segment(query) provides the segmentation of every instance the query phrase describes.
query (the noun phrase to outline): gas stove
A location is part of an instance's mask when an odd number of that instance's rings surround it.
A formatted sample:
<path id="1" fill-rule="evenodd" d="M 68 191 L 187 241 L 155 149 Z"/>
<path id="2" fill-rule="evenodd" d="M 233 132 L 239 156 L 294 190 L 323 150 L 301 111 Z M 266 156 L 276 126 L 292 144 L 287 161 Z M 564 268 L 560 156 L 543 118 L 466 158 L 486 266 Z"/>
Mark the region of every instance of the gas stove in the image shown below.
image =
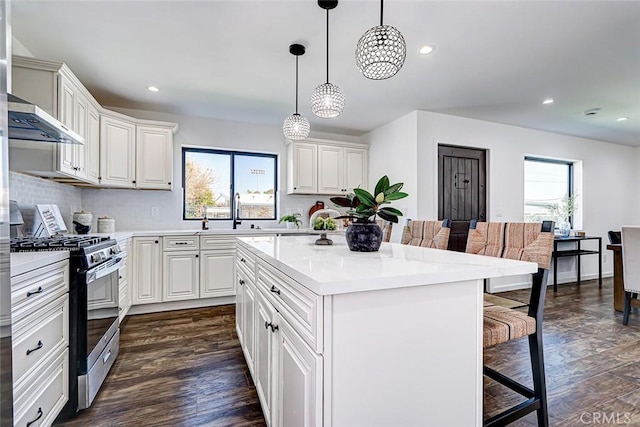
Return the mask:
<path id="1" fill-rule="evenodd" d="M 115 240 L 102 236 L 78 235 L 62 235 L 43 238 L 12 238 L 10 242 L 10 252 L 24 252 L 47 251 L 70 250 L 73 262 L 80 262 L 82 269 L 88 269 L 112 258 L 121 251 Z"/>

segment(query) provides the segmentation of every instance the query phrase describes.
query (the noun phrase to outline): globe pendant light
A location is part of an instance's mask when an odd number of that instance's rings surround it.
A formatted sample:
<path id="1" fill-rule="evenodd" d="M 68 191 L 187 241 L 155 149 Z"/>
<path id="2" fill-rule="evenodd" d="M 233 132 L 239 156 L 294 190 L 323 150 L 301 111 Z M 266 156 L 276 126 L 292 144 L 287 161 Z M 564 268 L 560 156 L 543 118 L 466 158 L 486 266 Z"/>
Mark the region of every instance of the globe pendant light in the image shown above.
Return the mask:
<path id="1" fill-rule="evenodd" d="M 316 87 L 313 92 L 311 98 L 311 109 L 316 116 L 323 118 L 333 118 L 339 116 L 343 111 L 345 103 L 345 96 L 341 89 L 337 86 L 329 82 L 329 10 L 334 8 L 338 5 L 338 0 L 318 0 L 318 5 L 327 11 L 327 17 L 326 21 L 327 33 L 326 75 L 327 77 L 326 82 Z"/>
<path id="2" fill-rule="evenodd" d="M 298 57 L 305 53 L 305 46 L 298 44 L 293 44 L 289 46 L 289 52 L 296 57 L 296 94 L 295 113 L 285 118 L 283 125 L 283 130 L 284 136 L 290 140 L 302 140 L 306 139 L 310 131 L 310 125 L 308 119 L 298 113 Z"/>
<path id="3" fill-rule="evenodd" d="M 393 76 L 402 68 L 406 55 L 406 43 L 401 33 L 395 27 L 387 25 L 383 25 L 383 0 L 381 0 L 380 15 L 380 25 L 370 29 L 362 36 L 358 42 L 355 55 L 357 67 L 364 76 L 370 79 L 377 80 L 387 79 Z"/>

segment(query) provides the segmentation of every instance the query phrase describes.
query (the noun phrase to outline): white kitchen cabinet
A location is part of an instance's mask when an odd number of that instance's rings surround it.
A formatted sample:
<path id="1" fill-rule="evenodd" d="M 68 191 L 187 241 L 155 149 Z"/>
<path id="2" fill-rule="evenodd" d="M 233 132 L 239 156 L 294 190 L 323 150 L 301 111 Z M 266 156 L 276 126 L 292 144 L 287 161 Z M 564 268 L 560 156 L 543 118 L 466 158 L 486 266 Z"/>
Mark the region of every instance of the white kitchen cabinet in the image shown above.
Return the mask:
<path id="1" fill-rule="evenodd" d="M 136 137 L 136 187 L 143 189 L 152 189 L 171 190 L 172 186 L 173 166 L 173 131 L 169 128 L 154 126 L 137 126 Z"/>
<path id="2" fill-rule="evenodd" d="M 257 292 L 255 307 L 255 319 L 256 323 L 255 330 L 255 374 L 254 372 L 256 390 L 260 400 L 267 425 L 271 426 L 273 407 L 273 399 L 275 383 L 274 372 L 276 368 L 275 362 L 277 355 L 275 351 L 275 347 L 277 343 L 274 333 L 278 322 L 275 320 L 276 310 L 266 299 L 261 292 Z"/>
<path id="3" fill-rule="evenodd" d="M 245 287 L 246 280 L 243 278 L 242 273 L 238 272 L 236 282 L 236 288 L 235 292 L 236 296 L 235 301 L 235 306 L 236 310 L 235 312 L 236 330 L 241 347 L 244 348 L 244 309 Z"/>
<path id="4" fill-rule="evenodd" d="M 302 142 L 291 142 L 288 147 L 288 194 L 313 194 L 317 192 L 318 183 L 317 170 L 317 144 Z"/>
<path id="5" fill-rule="evenodd" d="M 176 251 L 174 252 L 164 252 L 163 261 L 163 302 L 195 299 L 199 298 L 199 251 Z"/>
<path id="6" fill-rule="evenodd" d="M 31 425 L 36 418 L 40 425 L 51 425 L 69 398 L 69 358 L 68 354 L 69 336 L 69 269 L 68 260 L 63 260 L 11 277 L 11 315 L 13 335 L 12 345 L 13 363 L 13 406 L 15 425 Z"/>
<path id="7" fill-rule="evenodd" d="M 274 400 L 274 410 L 273 427 L 299 426 L 304 427 L 322 426 L 322 357 L 311 350 L 294 330 L 280 315 L 276 314 L 274 322 L 278 328 L 274 333 L 276 338 L 276 345 L 273 353 L 277 355 L 275 366 L 273 382 L 277 385 L 277 390 Z"/>
<path id="8" fill-rule="evenodd" d="M 77 99 L 77 91 L 75 85 L 72 84 L 70 80 L 61 76 L 59 87 L 59 119 L 61 123 L 78 133 L 75 123 L 76 117 L 75 111 L 75 106 Z M 58 171 L 74 176 L 76 171 L 76 162 L 77 152 L 75 144 L 61 144 L 58 148 Z"/>
<path id="9" fill-rule="evenodd" d="M 156 236 L 152 237 L 136 237 L 133 239 L 132 268 L 133 292 L 132 299 L 132 305 L 155 303 L 162 302 L 162 253 L 160 241 L 160 237 Z"/>
<path id="10" fill-rule="evenodd" d="M 100 158 L 101 184 L 114 187 L 134 188 L 136 184 L 135 176 L 136 134 L 136 127 L 134 123 L 124 118 L 113 115 L 102 114 L 100 118 Z"/>
<path id="11" fill-rule="evenodd" d="M 97 106 L 90 101 L 89 100 L 87 120 L 87 127 L 85 141 L 86 163 L 86 178 L 90 183 L 97 184 L 100 182 L 100 115 Z"/>
<path id="12" fill-rule="evenodd" d="M 368 147 L 362 144 L 335 142 L 337 141 L 309 140 L 302 142 L 291 142 L 288 147 L 288 194 L 315 194 L 338 195 L 350 192 L 356 187 L 367 188 L 367 177 Z"/>
<path id="13" fill-rule="evenodd" d="M 244 284 L 244 292 L 242 313 L 243 317 L 243 327 L 244 325 L 242 347 L 249 370 L 255 380 L 254 369 L 255 345 L 255 321 L 256 289 L 254 283 L 247 279 Z"/>
<path id="14" fill-rule="evenodd" d="M 200 252 L 200 298 L 227 296 L 234 295 L 235 291 L 235 260 L 236 252 L 234 247 L 230 249 L 210 250 Z"/>
<path id="15" fill-rule="evenodd" d="M 119 270 L 119 319 L 121 323 L 128 313 L 132 305 L 131 298 L 130 284 L 131 282 L 128 277 L 128 271 L 129 259 L 128 255 L 130 251 L 131 242 L 131 238 L 118 239 L 118 244 L 120 248 L 119 256 L 123 258 L 123 262 L 122 266 Z"/>

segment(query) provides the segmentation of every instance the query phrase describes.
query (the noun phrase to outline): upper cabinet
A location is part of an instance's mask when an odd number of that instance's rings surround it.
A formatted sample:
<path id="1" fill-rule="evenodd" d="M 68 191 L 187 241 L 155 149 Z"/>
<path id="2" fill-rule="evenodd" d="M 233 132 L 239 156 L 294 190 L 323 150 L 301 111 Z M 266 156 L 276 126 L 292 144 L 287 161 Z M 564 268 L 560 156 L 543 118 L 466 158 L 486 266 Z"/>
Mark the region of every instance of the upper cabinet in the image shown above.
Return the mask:
<path id="1" fill-rule="evenodd" d="M 30 145 L 14 141 L 10 145 L 12 161 L 10 165 L 11 170 L 22 171 L 76 185 L 90 187 L 155 189 L 172 190 L 173 135 L 177 130 L 177 124 L 171 123 L 138 119 L 103 109 L 65 64 L 23 57 L 14 56 L 12 66 L 12 86 L 11 93 L 37 105 L 77 133 L 85 139 L 85 145 L 65 144 L 40 144 L 36 153 Z"/>
<path id="2" fill-rule="evenodd" d="M 288 147 L 288 194 L 315 194 L 338 195 L 352 192 L 354 188 L 359 187 L 366 188 L 368 171 L 367 167 L 368 157 L 368 146 L 361 144 L 316 140 L 306 140 L 302 142 L 291 142 Z"/>

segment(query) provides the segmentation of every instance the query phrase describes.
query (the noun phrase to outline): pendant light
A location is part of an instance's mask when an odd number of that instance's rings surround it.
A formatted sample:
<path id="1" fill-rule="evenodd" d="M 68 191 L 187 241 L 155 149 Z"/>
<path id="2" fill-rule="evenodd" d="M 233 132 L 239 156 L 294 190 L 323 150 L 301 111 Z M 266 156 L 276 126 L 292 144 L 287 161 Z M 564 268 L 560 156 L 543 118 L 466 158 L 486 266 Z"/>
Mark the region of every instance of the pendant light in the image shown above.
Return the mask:
<path id="1" fill-rule="evenodd" d="M 326 51 L 326 82 L 316 87 L 313 92 L 311 98 L 311 109 L 316 116 L 323 118 L 334 118 L 340 115 L 344 109 L 345 101 L 345 96 L 341 89 L 337 86 L 329 82 L 329 10 L 334 8 L 338 5 L 338 0 L 318 0 L 318 5 L 323 9 L 325 9 L 327 14 L 326 23 L 327 30 L 326 39 L 327 46 Z"/>
<path id="2" fill-rule="evenodd" d="M 295 113 L 285 118 L 283 125 L 283 130 L 284 136 L 290 140 L 302 140 L 306 139 L 310 131 L 310 125 L 308 119 L 298 113 L 298 58 L 305 53 L 305 46 L 298 44 L 293 44 L 289 46 L 289 52 L 296 57 L 296 90 Z"/>
<path id="3" fill-rule="evenodd" d="M 364 76 L 370 79 L 377 80 L 387 79 L 393 76 L 402 68 L 406 55 L 406 43 L 400 31 L 393 26 L 383 25 L 383 0 L 381 0 L 380 13 L 380 25 L 370 29 L 362 36 L 358 42 L 355 54 L 357 67 Z"/>

